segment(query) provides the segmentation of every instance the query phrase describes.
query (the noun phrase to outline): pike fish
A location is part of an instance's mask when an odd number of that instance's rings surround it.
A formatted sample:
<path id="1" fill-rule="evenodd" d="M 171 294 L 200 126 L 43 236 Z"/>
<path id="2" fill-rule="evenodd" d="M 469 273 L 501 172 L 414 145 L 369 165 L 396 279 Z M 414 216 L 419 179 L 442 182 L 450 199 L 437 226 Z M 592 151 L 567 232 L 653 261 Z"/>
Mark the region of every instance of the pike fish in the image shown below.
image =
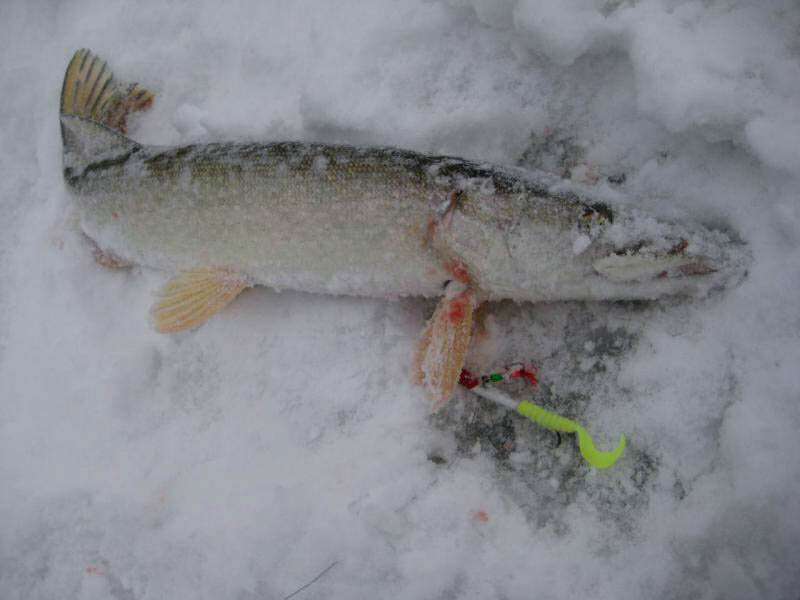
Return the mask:
<path id="1" fill-rule="evenodd" d="M 125 136 L 128 112 L 149 108 L 154 95 L 140 85 L 118 83 L 105 61 L 84 48 L 75 53 L 65 73 L 60 106 L 64 176 L 78 213 L 81 230 L 93 242 L 98 261 L 115 266 L 137 264 L 168 272 L 171 276 L 150 313 L 153 325 L 159 332 L 172 333 L 196 328 L 228 304 L 245 288 L 256 285 L 318 293 L 393 298 L 404 296 L 442 297 L 421 335 L 414 370 L 436 407 L 441 405 L 453 392 L 466 355 L 476 306 L 488 300 L 507 298 L 520 301 L 651 299 L 666 295 L 702 295 L 740 280 L 747 265 L 745 246 L 721 231 L 697 225 L 661 222 L 637 210 L 594 201 L 570 190 L 566 183 L 550 174 L 389 147 L 370 147 L 286 141 L 263 143 L 214 143 L 167 147 L 142 145 Z"/>

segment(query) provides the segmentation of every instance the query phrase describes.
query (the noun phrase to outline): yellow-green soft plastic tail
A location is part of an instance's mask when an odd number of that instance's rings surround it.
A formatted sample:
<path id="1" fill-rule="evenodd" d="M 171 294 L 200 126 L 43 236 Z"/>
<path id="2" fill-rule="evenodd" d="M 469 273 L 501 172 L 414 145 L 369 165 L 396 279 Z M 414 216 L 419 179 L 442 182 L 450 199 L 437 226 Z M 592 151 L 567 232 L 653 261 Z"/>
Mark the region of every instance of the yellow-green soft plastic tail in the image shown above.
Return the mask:
<path id="1" fill-rule="evenodd" d="M 516 407 L 517 412 L 544 427 L 558 432 L 577 433 L 580 452 L 588 463 L 593 467 L 599 469 L 605 469 L 614 465 L 623 453 L 626 445 L 626 439 L 623 433 L 617 447 L 613 452 L 604 452 L 596 449 L 590 435 L 583 426 L 569 419 L 560 416 L 530 402 L 522 401 Z"/>

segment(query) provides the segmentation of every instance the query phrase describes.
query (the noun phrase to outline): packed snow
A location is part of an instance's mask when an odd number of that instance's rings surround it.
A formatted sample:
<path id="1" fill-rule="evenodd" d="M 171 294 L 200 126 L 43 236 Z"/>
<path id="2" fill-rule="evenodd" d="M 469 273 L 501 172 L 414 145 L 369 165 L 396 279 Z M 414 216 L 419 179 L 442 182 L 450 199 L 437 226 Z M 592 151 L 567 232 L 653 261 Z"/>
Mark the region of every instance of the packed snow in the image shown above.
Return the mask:
<path id="1" fill-rule="evenodd" d="M 797 598 L 800 587 L 800 269 L 800 10 L 793 1 L 727 2 L 529 0 L 217 2 L 136 3 L 114 2 L 30 3 L 21 1 L 0 4 L 1 84 L 0 120 L 0 598 L 143 599 L 296 598 Z M 129 135 L 140 142 L 169 145 L 225 140 L 295 140 L 390 145 L 554 172 L 589 190 L 664 217 L 716 224 L 746 240 L 754 259 L 741 285 L 699 298 L 636 303 L 492 304 L 467 361 L 472 371 L 486 372 L 519 359 L 536 364 L 540 386 L 508 390 L 586 424 L 599 447 L 610 449 L 623 431 L 630 445 L 617 466 L 602 472 L 584 464 L 570 435 L 559 445 L 554 435 L 463 390 L 436 416 L 408 375 L 414 347 L 434 304 L 429 300 L 384 301 L 253 289 L 195 332 L 163 337 L 149 328 L 148 310 L 167 274 L 142 268 L 111 270 L 97 264 L 78 230 L 64 183 L 57 111 L 61 80 L 72 51 L 82 46 L 106 57 L 120 79 L 138 81 L 157 93 L 153 110 L 132 120 Z"/>

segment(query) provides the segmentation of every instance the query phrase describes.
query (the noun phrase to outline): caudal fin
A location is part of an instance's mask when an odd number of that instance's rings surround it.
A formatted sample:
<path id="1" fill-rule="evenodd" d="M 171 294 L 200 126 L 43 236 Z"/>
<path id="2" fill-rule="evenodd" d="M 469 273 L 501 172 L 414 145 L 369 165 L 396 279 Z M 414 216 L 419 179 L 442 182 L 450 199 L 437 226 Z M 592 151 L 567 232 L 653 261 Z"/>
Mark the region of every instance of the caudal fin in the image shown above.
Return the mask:
<path id="1" fill-rule="evenodd" d="M 135 83 L 125 85 L 114 80 L 113 74 L 107 63 L 87 49 L 79 49 L 73 56 L 67 68 L 62 88 L 60 111 L 62 115 L 72 115 L 82 117 L 104 125 L 122 134 L 127 133 L 127 116 L 131 111 L 146 110 L 151 106 L 154 98 L 152 93 Z"/>

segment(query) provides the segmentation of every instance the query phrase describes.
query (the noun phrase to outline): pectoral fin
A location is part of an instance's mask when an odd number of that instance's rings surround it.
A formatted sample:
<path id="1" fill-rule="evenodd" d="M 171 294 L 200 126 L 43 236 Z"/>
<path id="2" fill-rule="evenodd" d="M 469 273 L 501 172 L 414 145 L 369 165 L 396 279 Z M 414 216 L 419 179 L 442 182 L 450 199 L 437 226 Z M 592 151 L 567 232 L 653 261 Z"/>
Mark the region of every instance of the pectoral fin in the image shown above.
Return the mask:
<path id="1" fill-rule="evenodd" d="M 199 268 L 180 273 L 166 284 L 160 292 L 160 299 L 151 310 L 151 317 L 154 328 L 161 333 L 173 333 L 190 330 L 205 322 L 238 296 L 242 290 L 252 285 L 246 276 L 238 272 L 223 268 Z"/>
<path id="2" fill-rule="evenodd" d="M 446 297 L 440 301 L 433 315 L 426 325 L 419 343 L 415 359 L 416 380 L 424 386 L 426 396 L 433 404 L 433 412 L 439 410 L 450 398 L 458 381 L 466 356 L 470 340 L 476 303 L 474 291 L 467 289 L 452 297 Z"/>

